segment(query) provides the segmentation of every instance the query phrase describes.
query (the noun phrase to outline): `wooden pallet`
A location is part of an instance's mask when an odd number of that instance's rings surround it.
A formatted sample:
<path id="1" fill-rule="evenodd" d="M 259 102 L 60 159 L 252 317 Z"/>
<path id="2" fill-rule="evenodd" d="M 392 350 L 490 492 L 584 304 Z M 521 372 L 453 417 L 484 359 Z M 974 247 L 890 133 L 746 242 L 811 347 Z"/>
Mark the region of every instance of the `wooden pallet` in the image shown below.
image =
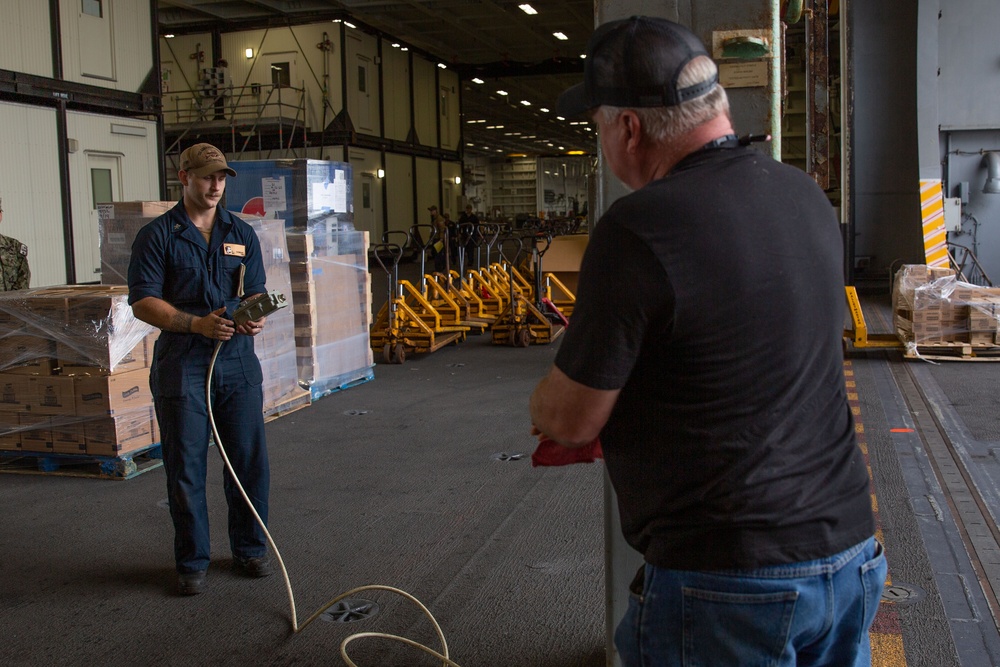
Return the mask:
<path id="1" fill-rule="evenodd" d="M 278 403 L 269 409 L 265 415 L 265 424 L 291 413 L 309 406 L 312 402 L 312 397 L 310 391 L 300 388 L 296 388 Z"/>
<path id="2" fill-rule="evenodd" d="M 159 443 L 116 457 L 79 454 L 61 454 L 24 451 L 0 451 L 0 473 L 94 478 L 120 480 L 131 479 L 141 474 L 163 466 L 161 445 Z"/>
<path id="3" fill-rule="evenodd" d="M 904 358 L 940 361 L 975 361 L 984 362 L 991 361 L 995 362 L 1000 361 L 1000 347 L 994 346 L 975 346 L 969 343 L 959 342 L 941 342 L 939 343 L 928 343 L 917 345 L 915 352 L 912 346 L 906 346 L 904 353 Z"/>

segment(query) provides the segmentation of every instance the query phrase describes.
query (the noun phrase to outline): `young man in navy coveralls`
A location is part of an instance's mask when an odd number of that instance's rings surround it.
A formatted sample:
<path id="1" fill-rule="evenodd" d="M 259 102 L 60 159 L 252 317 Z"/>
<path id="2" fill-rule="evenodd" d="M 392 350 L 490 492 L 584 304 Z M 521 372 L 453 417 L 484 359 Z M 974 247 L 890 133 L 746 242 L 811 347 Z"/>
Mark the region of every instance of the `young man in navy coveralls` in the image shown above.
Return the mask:
<path id="1" fill-rule="evenodd" d="M 180 595 L 201 594 L 210 558 L 209 522 L 206 495 L 207 454 L 211 436 L 205 393 L 206 379 L 215 345 L 222 342 L 212 377 L 212 410 L 217 427 L 231 464 L 264 523 L 268 517 L 269 466 L 264 432 L 261 365 L 254 351 L 253 337 L 262 332 L 266 317 L 237 326 L 231 318 L 242 299 L 265 292 L 265 275 L 258 239 L 251 226 L 219 206 L 228 176 L 236 176 L 217 147 L 198 143 L 181 153 L 179 177 L 184 195 L 176 206 L 141 229 L 134 241 L 128 275 L 130 303 L 137 318 L 161 329 L 150 370 L 150 382 L 161 435 L 170 511 L 175 531 L 174 550 Z M 222 473 L 228 508 L 229 537 L 234 569 L 252 578 L 271 575 L 265 536 L 227 472 Z"/>
<path id="2" fill-rule="evenodd" d="M 535 432 L 570 448 L 588 447 L 599 435 L 609 476 L 617 494 L 623 535 L 646 561 L 632 585 L 629 606 L 615 633 L 615 644 L 624 666 L 743 665 L 858 667 L 870 664 L 869 631 L 886 574 L 886 561 L 874 534 L 869 481 L 846 396 L 841 345 L 843 310 L 842 244 L 837 221 L 826 196 L 804 172 L 778 162 L 736 139 L 716 66 L 697 37 L 681 25 L 659 18 L 634 17 L 601 25 L 589 41 L 583 82 L 562 94 L 558 107 L 563 116 L 589 113 L 597 125 L 605 163 L 634 192 L 615 201 L 595 227 L 582 262 L 575 311 L 551 370 L 536 388 L 529 404 Z"/>

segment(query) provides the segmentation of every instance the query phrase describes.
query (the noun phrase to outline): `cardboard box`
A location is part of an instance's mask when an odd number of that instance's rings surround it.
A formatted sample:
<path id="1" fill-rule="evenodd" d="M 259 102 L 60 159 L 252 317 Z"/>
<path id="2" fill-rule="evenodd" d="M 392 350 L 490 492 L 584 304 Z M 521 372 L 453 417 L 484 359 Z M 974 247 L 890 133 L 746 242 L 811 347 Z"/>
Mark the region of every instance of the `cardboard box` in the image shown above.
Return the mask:
<path id="1" fill-rule="evenodd" d="M 19 417 L 21 446 L 22 451 L 28 452 L 53 453 L 54 447 L 51 426 L 51 416 L 44 415 L 21 413 Z"/>
<path id="2" fill-rule="evenodd" d="M 29 399 L 31 388 L 29 381 L 30 376 L 0 372 L 0 413 L 8 412 L 13 413 L 24 411 Z"/>
<path id="3" fill-rule="evenodd" d="M 116 456 L 149 447 L 152 443 L 151 423 L 149 409 L 131 411 L 114 417 L 100 418 L 89 420 L 85 423 L 86 453 L 91 455 Z"/>
<path id="4" fill-rule="evenodd" d="M 20 427 L 18 415 L 15 413 L 6 413 L 0 412 L 0 450 L 13 451 L 21 450 Z"/>
<path id="5" fill-rule="evenodd" d="M 56 344 L 56 351 L 63 374 L 109 375 L 148 367 L 147 344 L 145 337 L 128 352 L 114 363 L 113 369 L 111 364 L 120 353 L 117 343 L 112 340 L 75 341 L 72 346 L 61 341 Z"/>
<path id="6" fill-rule="evenodd" d="M 76 411 L 77 416 L 113 416 L 136 411 L 140 408 L 149 408 L 152 404 L 152 397 L 149 385 L 149 368 L 144 368 L 113 375 L 75 375 Z"/>
<path id="7" fill-rule="evenodd" d="M 42 359 L 51 360 L 55 355 L 55 344 L 48 334 L 32 327 L 20 327 L 11 333 L 0 338 L 0 369 L 7 371 L 22 366 L 34 364 L 40 364 Z"/>
<path id="8" fill-rule="evenodd" d="M 48 376 L 28 376 L 29 385 L 27 399 L 24 404 L 24 411 L 40 415 L 74 415 L 76 411 L 76 397 L 73 378 L 68 376 L 52 375 Z"/>
<path id="9" fill-rule="evenodd" d="M 130 202 L 117 202 L 97 205 L 101 220 L 116 220 L 120 218 L 127 217 L 156 218 L 172 209 L 179 202 L 173 201 L 134 201 Z"/>
<path id="10" fill-rule="evenodd" d="M 75 454 L 86 454 L 85 422 L 74 418 L 67 418 L 53 417 L 51 421 L 53 448 L 54 453 Z"/>
<path id="11" fill-rule="evenodd" d="M 583 256 L 589 241 L 589 235 L 585 234 L 555 236 L 542 259 L 542 272 L 578 272 L 580 267 Z"/>

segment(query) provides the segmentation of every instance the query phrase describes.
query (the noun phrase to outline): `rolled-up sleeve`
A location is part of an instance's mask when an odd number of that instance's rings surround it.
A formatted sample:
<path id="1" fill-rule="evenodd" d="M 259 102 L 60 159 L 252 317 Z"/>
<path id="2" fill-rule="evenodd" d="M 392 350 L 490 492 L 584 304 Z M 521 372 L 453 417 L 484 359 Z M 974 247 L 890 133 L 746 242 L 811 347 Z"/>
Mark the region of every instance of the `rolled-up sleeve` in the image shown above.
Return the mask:
<path id="1" fill-rule="evenodd" d="M 160 227 L 156 220 L 140 229 L 133 244 L 128 271 L 129 301 L 131 305 L 149 296 L 162 299 L 165 274 L 166 252 L 165 235 L 160 233 Z"/>

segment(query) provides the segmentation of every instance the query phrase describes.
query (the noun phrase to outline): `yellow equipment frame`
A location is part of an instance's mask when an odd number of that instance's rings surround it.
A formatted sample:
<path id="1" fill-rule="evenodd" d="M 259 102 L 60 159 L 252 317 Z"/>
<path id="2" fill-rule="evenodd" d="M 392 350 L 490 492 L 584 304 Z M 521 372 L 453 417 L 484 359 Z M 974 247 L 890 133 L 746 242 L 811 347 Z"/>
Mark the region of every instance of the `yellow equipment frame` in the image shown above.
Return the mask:
<path id="1" fill-rule="evenodd" d="M 895 334 L 869 334 L 861 304 L 855 286 L 845 286 L 847 305 L 852 319 L 853 329 L 844 329 L 844 336 L 845 346 L 849 341 L 855 348 L 866 349 L 903 349 L 903 344 Z"/>

